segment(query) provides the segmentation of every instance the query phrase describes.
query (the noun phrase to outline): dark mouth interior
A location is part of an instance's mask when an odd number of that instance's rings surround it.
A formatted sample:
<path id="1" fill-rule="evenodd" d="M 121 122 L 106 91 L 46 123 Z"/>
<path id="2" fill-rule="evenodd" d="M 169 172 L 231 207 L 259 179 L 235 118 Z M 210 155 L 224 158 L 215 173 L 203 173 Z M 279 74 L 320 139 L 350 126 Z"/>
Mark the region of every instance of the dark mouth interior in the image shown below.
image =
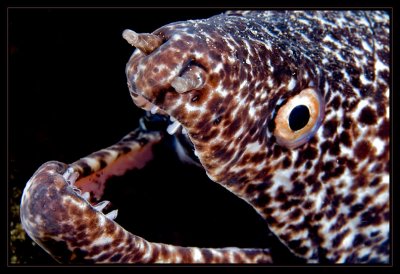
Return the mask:
<path id="1" fill-rule="evenodd" d="M 183 151 L 182 152 L 190 159 L 189 162 L 198 166 L 202 167 L 198 158 L 194 153 L 194 146 L 186 132 L 184 134 L 181 128 L 174 134 L 175 138 L 175 142 L 173 142 L 172 147 L 174 147 L 175 151 L 177 150 L 177 145 L 179 145 Z M 163 115 L 159 114 L 151 114 L 150 112 L 146 112 L 146 113 L 141 119 L 141 126 L 143 129 L 160 131 L 161 130 L 165 132 L 168 125 L 173 123 L 168 116 Z M 179 141 L 179 144 L 175 143 Z"/>

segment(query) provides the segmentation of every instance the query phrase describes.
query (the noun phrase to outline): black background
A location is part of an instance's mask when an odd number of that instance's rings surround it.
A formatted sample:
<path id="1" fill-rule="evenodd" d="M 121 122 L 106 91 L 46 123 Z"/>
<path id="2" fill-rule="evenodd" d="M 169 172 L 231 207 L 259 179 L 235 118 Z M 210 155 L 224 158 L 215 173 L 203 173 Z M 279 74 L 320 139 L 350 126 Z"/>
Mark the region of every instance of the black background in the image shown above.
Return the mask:
<path id="1" fill-rule="evenodd" d="M 133 49 L 121 36 L 123 30 L 129 28 L 139 32 L 151 32 L 168 23 L 191 19 L 205 18 L 224 12 L 220 9 L 207 9 L 81 8 L 10 8 L 8 12 L 8 133 L 9 189 L 17 188 L 22 190 L 28 179 L 43 162 L 54 160 L 70 163 L 92 152 L 111 145 L 138 126 L 138 118 L 144 113 L 133 104 L 129 95 L 124 70 Z M 119 212 L 117 221 L 130 231 L 149 240 L 186 246 L 213 247 L 235 246 L 244 247 L 271 247 L 277 264 L 298 263 L 276 239 L 272 238 L 264 222 L 250 206 L 207 178 L 204 172 L 181 164 L 177 161 L 166 141 L 156 161 L 147 168 L 128 177 L 113 180 L 109 190 L 117 196 L 109 198 Z M 37 246 L 33 248 L 29 239 L 25 243 L 17 245 L 21 263 L 29 264 L 53 264 L 53 260 Z"/>

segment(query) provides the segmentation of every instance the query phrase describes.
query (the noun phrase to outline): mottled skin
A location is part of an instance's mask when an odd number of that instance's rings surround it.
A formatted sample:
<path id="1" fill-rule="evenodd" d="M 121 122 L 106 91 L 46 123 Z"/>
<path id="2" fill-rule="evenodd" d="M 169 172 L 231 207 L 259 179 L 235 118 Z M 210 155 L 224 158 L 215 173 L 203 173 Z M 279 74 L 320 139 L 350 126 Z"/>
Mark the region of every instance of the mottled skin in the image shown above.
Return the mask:
<path id="1" fill-rule="evenodd" d="M 173 117 L 182 125 L 195 149 L 195 153 L 210 178 L 249 203 L 266 221 L 269 227 L 292 252 L 310 262 L 351 263 L 389 263 L 389 172 L 390 168 L 389 141 L 389 15 L 381 11 L 331 11 L 327 12 L 311 11 L 266 12 L 233 12 L 203 20 L 179 22 L 165 26 L 153 32 L 154 45 L 134 52 L 126 67 L 129 88 L 134 102 L 140 107 Z M 66 176 L 63 164 L 50 163 L 41 167 L 28 183 L 24 193 L 21 209 L 22 222 L 29 235 L 60 261 L 129 262 L 272 262 L 267 250 L 251 249 L 200 250 L 194 248 L 166 247 L 161 244 L 139 244 L 144 240 L 125 231 L 107 218 L 106 222 L 116 226 L 105 236 L 93 231 L 89 238 L 87 227 L 99 225 L 95 217 L 84 218 L 80 216 L 100 216 L 81 197 L 75 206 L 64 199 L 60 189 L 38 191 L 40 185 L 69 185 L 65 181 L 75 170 L 80 176 L 75 186 L 85 188 L 81 178 L 106 169 L 118 162 L 114 159 L 104 160 L 108 154 L 101 153 L 93 160 L 82 160 L 70 165 L 71 171 Z M 294 147 L 278 144 L 275 134 L 284 125 L 277 117 L 279 111 L 306 89 L 314 90 L 323 111 L 315 131 L 310 132 L 305 144 Z M 136 133 L 134 140 L 142 140 L 141 149 L 115 149 L 120 154 L 143 158 L 142 148 L 159 141 L 158 133 Z M 177 77 L 198 76 L 199 85 L 192 89 L 180 89 L 174 84 Z M 48 212 L 49 223 L 38 217 L 44 214 L 35 208 L 45 200 L 54 205 L 54 213 Z M 61 208 L 66 209 L 67 225 L 60 220 Z M 82 230 L 81 234 L 68 232 L 68 227 Z M 118 247 L 121 241 L 130 245 Z M 70 195 L 79 195 L 70 189 Z M 106 243 L 118 239 L 116 244 Z"/>

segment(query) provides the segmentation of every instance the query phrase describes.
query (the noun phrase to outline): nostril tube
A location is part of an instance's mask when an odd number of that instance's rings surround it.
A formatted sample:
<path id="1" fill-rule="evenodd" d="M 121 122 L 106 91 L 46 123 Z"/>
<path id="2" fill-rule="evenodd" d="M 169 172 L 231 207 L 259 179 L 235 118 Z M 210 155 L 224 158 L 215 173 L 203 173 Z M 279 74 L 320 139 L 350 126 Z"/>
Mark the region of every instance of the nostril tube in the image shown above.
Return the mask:
<path id="1" fill-rule="evenodd" d="M 204 70 L 201 68 L 197 66 L 192 66 L 187 70 L 180 76 L 175 77 L 171 82 L 171 86 L 179 93 L 183 93 L 187 92 L 191 90 L 198 90 L 203 88 L 205 83 L 206 78 L 206 74 Z"/>
<path id="2" fill-rule="evenodd" d="M 122 35 L 123 37 L 128 43 L 137 48 L 142 52 L 147 55 L 154 51 L 157 48 L 162 44 L 162 39 L 156 35 L 152 34 L 146 33 L 139 34 L 129 29 L 125 29 L 127 30 L 124 30 Z"/>

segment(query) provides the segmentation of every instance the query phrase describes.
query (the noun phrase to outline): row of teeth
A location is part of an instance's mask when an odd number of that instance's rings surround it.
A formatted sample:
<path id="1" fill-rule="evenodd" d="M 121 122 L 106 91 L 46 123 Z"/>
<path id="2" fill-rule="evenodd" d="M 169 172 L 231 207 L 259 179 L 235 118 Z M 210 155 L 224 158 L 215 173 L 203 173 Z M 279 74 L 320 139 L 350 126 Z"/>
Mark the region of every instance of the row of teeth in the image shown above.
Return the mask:
<path id="1" fill-rule="evenodd" d="M 68 168 L 64 174 L 63 175 L 64 179 L 70 184 L 75 192 L 87 201 L 89 202 L 90 197 L 90 193 L 88 192 L 81 193 L 80 189 L 75 187 L 74 184 L 78 178 L 79 177 L 79 173 L 74 171 L 72 168 Z M 106 214 L 105 215 L 103 211 L 110 203 L 110 201 L 105 200 L 100 202 L 95 205 L 92 205 L 93 208 L 98 211 L 102 213 L 108 218 L 111 220 L 117 219 L 116 218 L 118 214 L 118 209 L 116 209 Z"/>
<path id="2" fill-rule="evenodd" d="M 182 128 L 182 133 L 185 134 L 187 133 L 185 129 L 185 128 L 181 127 L 183 126 L 175 119 L 176 118 L 170 117 L 171 122 L 174 122 L 167 127 L 167 132 L 171 135 L 175 134 L 178 130 Z M 155 105 L 154 104 L 150 110 L 150 113 L 153 114 L 153 115 L 157 113 L 159 109 L 159 107 Z"/>

